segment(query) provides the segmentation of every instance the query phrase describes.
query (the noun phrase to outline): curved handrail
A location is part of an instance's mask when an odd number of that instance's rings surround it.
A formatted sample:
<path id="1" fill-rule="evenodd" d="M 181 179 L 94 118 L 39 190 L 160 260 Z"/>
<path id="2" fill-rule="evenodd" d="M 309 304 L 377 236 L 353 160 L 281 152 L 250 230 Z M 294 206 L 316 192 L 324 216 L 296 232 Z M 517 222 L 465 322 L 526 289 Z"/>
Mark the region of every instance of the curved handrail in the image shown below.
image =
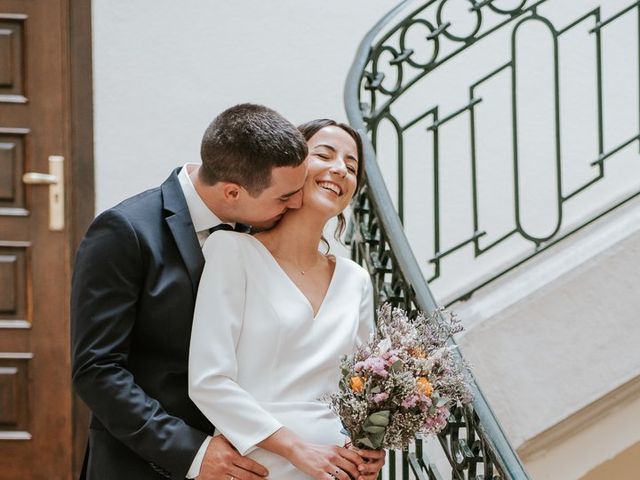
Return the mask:
<path id="1" fill-rule="evenodd" d="M 378 228 L 388 244 L 393 263 L 406 283 L 413 301 L 418 309 L 430 313 L 437 309 L 437 304 L 425 279 L 403 231 L 403 226 L 394 206 L 377 162 L 373 144 L 368 136 L 364 119 L 360 108 L 359 95 L 366 65 L 370 59 L 371 47 L 376 36 L 390 23 L 391 19 L 406 7 L 413 0 L 404 0 L 388 13 L 369 31 L 360 44 L 347 78 L 344 93 L 344 102 L 349 122 L 362 135 L 366 161 L 366 186 L 359 202 L 368 202 L 368 208 L 363 209 L 370 215 L 374 215 Z M 469 422 L 476 422 L 472 429 L 481 437 L 485 457 L 472 467 L 475 471 L 478 463 L 495 463 L 495 467 L 504 478 L 521 480 L 529 478 L 519 458 L 515 452 L 481 390 L 473 380 L 474 398 L 472 406 L 464 416 L 466 421 L 465 428 L 470 428 Z M 451 453 L 444 451 L 452 465 L 454 478 L 461 478 Z M 494 466 L 483 465 L 486 478 L 497 478 L 486 474 Z M 447 440 L 446 433 L 439 439 L 445 448 Z M 415 458 L 407 460 L 414 467 Z M 356 205 L 356 220 L 358 216 L 358 209 Z M 474 462 L 467 462 L 467 468 Z M 472 453 L 478 458 L 479 452 Z M 380 238 L 373 241 L 379 243 Z"/>
<path id="2" fill-rule="evenodd" d="M 605 65 L 617 53 L 603 39 L 612 32 L 638 36 L 629 26 L 629 21 L 640 14 L 640 0 L 628 0 L 628 5 L 612 13 L 599 6 L 584 6 L 584 12 L 566 9 L 562 15 L 554 15 L 551 0 L 519 0 L 506 7 L 494 0 L 466 0 L 455 3 L 449 0 L 404 1 L 372 29 L 362 43 L 345 90 L 345 104 L 352 103 L 353 124 L 367 129 L 373 144 L 390 139 L 381 133 L 389 127 L 397 138 L 397 180 L 386 182 L 392 194 L 402 223 L 422 229 L 414 207 L 404 212 L 406 172 L 430 167 L 434 172 L 420 197 L 431 201 L 425 214 L 430 224 L 429 234 L 416 240 L 424 252 L 429 252 L 423 270 L 429 283 L 440 295 L 438 300 L 447 305 L 469 299 L 475 292 L 640 195 L 640 186 L 617 181 L 614 158 L 623 156 L 628 146 L 640 141 L 640 130 L 633 128 L 630 135 L 605 142 L 605 132 L 615 127 L 611 118 L 617 118 L 605 101 Z M 584 74 L 572 66 L 586 61 L 585 52 L 590 56 L 589 69 L 595 82 L 582 96 L 597 108 L 579 118 L 560 115 L 564 88 L 572 91 Z M 539 51 L 517 54 L 525 41 L 520 26 L 526 23 L 544 26 L 536 35 L 544 35 Z M 546 81 L 531 89 L 524 80 L 528 60 L 536 62 L 542 59 L 550 65 Z M 405 145 L 417 139 L 417 132 L 424 127 L 428 133 L 424 138 L 423 164 L 405 164 Z M 531 119 L 542 114 L 549 126 L 541 149 L 532 149 L 528 139 L 541 132 Z M 572 152 L 572 127 L 594 133 L 588 148 Z M 436 92 L 446 87 L 438 80 L 452 70 L 456 76 L 446 97 L 440 100 L 423 87 L 434 86 Z M 472 62 L 461 76 L 461 61 L 481 49 L 492 50 L 485 61 Z M 561 44 L 571 44 L 574 32 L 587 30 L 578 50 L 559 55 Z M 503 183 L 500 195 L 493 193 L 488 171 L 499 173 Z M 453 229 L 444 212 L 465 211 Z M 454 264 L 468 271 L 469 276 L 456 282 Z M 523 175 L 534 162 L 541 169 L 536 175 Z M 467 128 L 454 128 L 455 122 L 469 121 Z M 453 171 L 461 172 L 460 182 L 451 181 Z M 494 38 L 504 43 L 504 50 L 495 47 Z M 579 157 L 582 171 L 572 169 Z M 530 107 L 542 105 L 532 117 Z M 541 194 L 534 197 L 528 194 L 536 188 Z M 355 105 L 358 96 L 364 104 Z M 468 11 L 459 10 L 467 3 Z"/>

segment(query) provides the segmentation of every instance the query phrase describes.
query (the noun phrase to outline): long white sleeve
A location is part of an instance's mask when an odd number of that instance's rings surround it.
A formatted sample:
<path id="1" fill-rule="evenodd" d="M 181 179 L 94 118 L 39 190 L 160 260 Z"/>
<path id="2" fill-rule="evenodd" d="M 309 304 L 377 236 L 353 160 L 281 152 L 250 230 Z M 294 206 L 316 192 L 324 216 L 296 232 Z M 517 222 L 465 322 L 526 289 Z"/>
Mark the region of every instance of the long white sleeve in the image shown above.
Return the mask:
<path id="1" fill-rule="evenodd" d="M 360 304 L 358 333 L 356 340 L 356 344 L 359 345 L 365 344 L 369 339 L 371 332 L 373 332 L 375 328 L 375 318 L 374 305 L 373 288 L 371 278 L 365 270 L 364 274 L 365 274 L 362 297 Z"/>
<path id="2" fill-rule="evenodd" d="M 258 444 L 283 426 L 269 413 L 245 390 L 238 385 L 236 347 L 242 329 L 245 301 L 246 271 L 241 249 L 238 244 L 237 233 L 221 231 L 211 235 L 204 245 L 203 252 L 206 261 L 200 282 L 195 307 L 189 357 L 189 395 L 198 407 L 220 432 L 234 445 L 241 455 L 249 454 Z"/>

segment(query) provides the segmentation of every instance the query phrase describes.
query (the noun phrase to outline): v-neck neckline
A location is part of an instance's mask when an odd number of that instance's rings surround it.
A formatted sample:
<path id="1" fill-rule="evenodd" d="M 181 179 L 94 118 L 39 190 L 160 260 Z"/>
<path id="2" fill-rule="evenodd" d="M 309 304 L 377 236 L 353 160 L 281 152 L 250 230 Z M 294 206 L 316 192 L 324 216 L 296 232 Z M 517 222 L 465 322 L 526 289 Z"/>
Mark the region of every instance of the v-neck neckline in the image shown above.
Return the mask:
<path id="1" fill-rule="evenodd" d="M 313 320 L 318 318 L 332 292 L 334 283 L 337 276 L 340 261 L 338 256 L 334 256 L 335 260 L 335 265 L 328 287 L 322 300 L 318 307 L 317 311 L 314 310 L 312 303 L 307 296 L 284 269 L 273 255 L 261 241 L 251 235 L 248 235 L 259 247 L 266 255 L 273 265 L 284 279 L 295 289 L 305 302 L 312 314 Z"/>

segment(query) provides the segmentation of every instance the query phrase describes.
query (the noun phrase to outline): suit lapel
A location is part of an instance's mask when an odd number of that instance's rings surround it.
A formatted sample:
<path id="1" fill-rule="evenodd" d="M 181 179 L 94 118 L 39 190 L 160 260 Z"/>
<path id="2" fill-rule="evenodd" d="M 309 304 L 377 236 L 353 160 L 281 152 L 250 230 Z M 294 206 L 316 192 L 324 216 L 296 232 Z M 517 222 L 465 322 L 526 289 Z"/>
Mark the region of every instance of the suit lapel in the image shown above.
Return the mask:
<path id="1" fill-rule="evenodd" d="M 180 169 L 176 169 L 166 181 L 161 186 L 164 208 L 167 213 L 165 220 L 173 236 L 183 261 L 189 274 L 192 284 L 194 295 L 196 294 L 204 265 L 204 258 L 193 224 L 177 175 Z"/>

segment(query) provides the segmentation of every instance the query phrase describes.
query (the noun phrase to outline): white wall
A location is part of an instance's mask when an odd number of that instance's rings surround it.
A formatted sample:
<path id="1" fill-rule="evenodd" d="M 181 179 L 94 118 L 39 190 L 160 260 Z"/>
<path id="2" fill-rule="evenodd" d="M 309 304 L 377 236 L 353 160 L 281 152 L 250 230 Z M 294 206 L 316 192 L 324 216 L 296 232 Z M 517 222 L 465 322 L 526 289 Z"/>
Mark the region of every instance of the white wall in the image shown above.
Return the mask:
<path id="1" fill-rule="evenodd" d="M 160 184 L 173 167 L 198 159 L 201 134 L 215 114 L 236 103 L 249 101 L 270 105 L 296 124 L 313 118 L 330 117 L 345 121 L 342 93 L 346 75 L 361 38 L 397 1 L 381 0 L 266 1 L 262 0 L 93 0 L 96 208 L 97 213 L 137 192 Z M 519 122 L 521 163 L 529 165 L 523 184 L 523 221 L 530 232 L 545 234 L 554 226 L 555 211 L 553 196 L 555 152 L 551 98 L 549 43 L 539 31 L 528 29 L 519 44 Z M 515 227 L 509 74 L 484 83 L 476 94 L 484 99 L 476 108 L 478 134 L 479 230 L 488 232 L 479 242 L 484 247 Z M 563 194 L 593 178 L 598 170 L 588 164 L 597 157 L 594 57 L 594 35 L 588 33 L 592 18 L 560 38 Z M 468 102 L 468 86 L 510 58 L 510 24 L 420 81 L 392 107 L 392 113 L 403 123 L 419 112 L 438 105 L 441 119 Z M 637 41 L 637 23 L 632 11 L 603 30 L 605 150 L 611 150 L 638 131 Z M 441 252 L 472 235 L 469 137 L 469 115 L 464 114 L 440 129 L 441 209 Z M 434 273 L 429 260 L 434 254 L 432 139 L 425 129 L 433 120 L 427 117 L 410 130 L 406 138 L 406 184 L 411 193 L 406 197 L 405 230 L 427 279 Z M 443 260 L 441 277 L 430 284 L 438 300 L 445 301 L 508 262 L 533 250 L 533 244 L 515 236 L 476 259 L 470 244 Z M 568 204 L 563 217 L 568 226 L 622 194 L 640 186 L 636 145 L 629 145 L 607 162 L 606 178 Z M 630 4 L 632 0 L 586 0 L 579 2 L 548 0 L 539 9 L 559 29 L 598 5 L 604 19 Z M 391 193 L 395 195 L 395 142 L 383 128 L 378 153 Z M 460 1 L 448 2 L 443 14 L 458 35 L 473 26 L 473 17 Z M 429 45 L 417 31 L 411 37 L 417 58 L 429 52 Z M 502 20 L 484 9 L 483 28 Z M 520 2 L 500 0 L 495 5 L 506 9 Z M 390 67 L 385 85 L 393 84 L 395 67 Z M 443 38 L 440 51 L 452 48 Z"/>
<path id="2" fill-rule="evenodd" d="M 395 4 L 388 0 L 328 0 L 316 1 L 282 0 L 274 1 L 252 0 L 93 0 L 96 210 L 100 212 L 130 195 L 160 184 L 175 166 L 198 161 L 201 135 L 214 116 L 231 105 L 244 102 L 262 103 L 276 109 L 295 124 L 324 116 L 346 121 L 342 98 L 344 82 L 359 42 L 368 30 Z"/>

